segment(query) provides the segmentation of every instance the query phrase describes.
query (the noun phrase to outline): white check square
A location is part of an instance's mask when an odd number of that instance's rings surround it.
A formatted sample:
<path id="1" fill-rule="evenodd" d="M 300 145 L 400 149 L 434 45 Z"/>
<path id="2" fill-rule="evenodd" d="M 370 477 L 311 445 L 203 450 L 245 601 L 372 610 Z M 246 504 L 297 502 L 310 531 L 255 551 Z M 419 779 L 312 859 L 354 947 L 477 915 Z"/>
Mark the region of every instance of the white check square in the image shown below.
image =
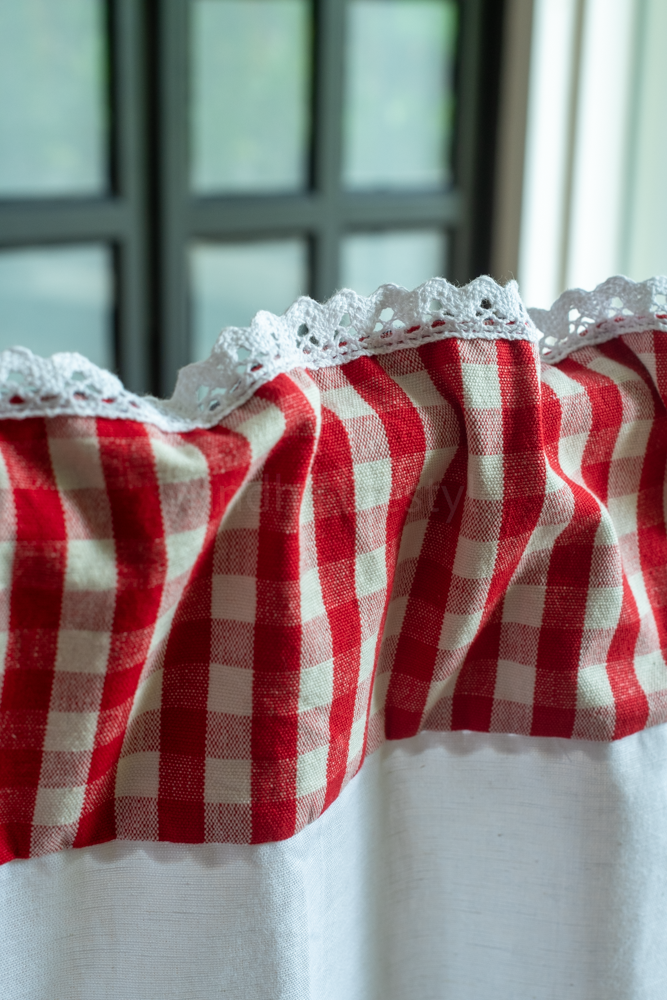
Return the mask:
<path id="1" fill-rule="evenodd" d="M 208 701 L 207 706 L 209 711 L 247 717 L 251 717 L 252 713 L 253 678 L 253 670 L 237 667 L 212 662 L 209 669 Z"/>
<path id="2" fill-rule="evenodd" d="M 49 711 L 43 747 L 45 751 L 64 751 L 71 752 L 91 750 L 94 745 L 98 716 L 97 712 L 67 712 Z"/>
<path id="3" fill-rule="evenodd" d="M 205 768 L 205 784 L 204 801 L 208 803 L 235 803 L 242 804 L 251 802 L 251 760 L 207 758 Z"/>
<path id="4" fill-rule="evenodd" d="M 86 787 L 45 788 L 41 786 L 37 791 L 33 819 L 33 825 L 38 826 L 66 826 L 78 822 L 85 797 Z"/>
<path id="5" fill-rule="evenodd" d="M 70 539 L 67 548 L 67 564 L 65 580 L 65 589 L 76 591 L 101 591 L 115 589 L 117 577 L 115 546 L 112 539 Z"/>
<path id="6" fill-rule="evenodd" d="M 142 751 L 125 757 L 121 757 L 118 763 L 116 779 L 116 797 L 128 796 L 157 799 L 159 792 L 159 776 L 160 754 L 156 751 Z"/>
<path id="7" fill-rule="evenodd" d="M 256 611 L 256 577 L 229 574 L 224 576 L 215 574 L 212 581 L 212 615 L 214 619 L 227 620 L 254 623 Z"/>

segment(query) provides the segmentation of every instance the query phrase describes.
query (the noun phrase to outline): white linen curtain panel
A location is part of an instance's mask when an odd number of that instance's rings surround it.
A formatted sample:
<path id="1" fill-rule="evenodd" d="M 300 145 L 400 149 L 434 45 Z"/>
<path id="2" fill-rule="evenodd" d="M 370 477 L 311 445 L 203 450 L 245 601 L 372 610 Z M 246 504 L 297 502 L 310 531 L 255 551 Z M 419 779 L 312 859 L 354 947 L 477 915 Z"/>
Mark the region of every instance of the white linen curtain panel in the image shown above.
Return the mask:
<path id="1" fill-rule="evenodd" d="M 324 305 L 300 298 L 282 318 L 260 312 L 249 329 L 225 330 L 208 360 L 182 369 L 171 401 L 136 397 L 78 354 L 43 360 L 20 348 L 0 356 L 0 994 L 6 1000 L 523 1000 L 665 1000 L 667 987 L 667 556 L 665 477 L 667 465 L 667 280 L 610 279 L 591 293 L 566 292 L 549 311 L 526 311 L 516 287 L 481 278 L 462 289 L 435 278 L 413 292 L 385 285 L 367 300 L 345 290 Z"/>

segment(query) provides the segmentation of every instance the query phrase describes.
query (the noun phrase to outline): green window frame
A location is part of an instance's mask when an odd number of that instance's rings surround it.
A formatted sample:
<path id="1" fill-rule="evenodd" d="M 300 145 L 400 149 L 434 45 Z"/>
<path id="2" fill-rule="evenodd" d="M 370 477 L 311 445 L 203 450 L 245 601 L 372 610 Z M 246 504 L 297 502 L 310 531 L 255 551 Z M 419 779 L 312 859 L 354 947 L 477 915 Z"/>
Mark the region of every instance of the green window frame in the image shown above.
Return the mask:
<path id="1" fill-rule="evenodd" d="M 194 197 L 189 191 L 188 158 L 189 0 L 108 0 L 106 9 L 109 61 L 110 150 L 110 193 L 106 197 L 28 198 L 0 200 L 0 249 L 101 241 L 113 247 L 115 292 L 114 349 L 117 371 L 129 389 L 170 395 L 177 370 L 189 361 L 190 295 L 186 252 L 195 240 L 248 240 L 300 236 L 309 246 L 309 294 L 322 301 L 337 289 L 341 237 L 348 231 L 435 227 L 449 235 L 448 260 L 441 263 L 447 278 L 460 284 L 490 270 L 496 145 L 504 0 L 459 0 L 459 34 L 455 73 L 454 184 L 440 191 L 346 192 L 340 182 L 345 0 L 313 0 L 313 60 L 310 187 L 302 193 Z"/>

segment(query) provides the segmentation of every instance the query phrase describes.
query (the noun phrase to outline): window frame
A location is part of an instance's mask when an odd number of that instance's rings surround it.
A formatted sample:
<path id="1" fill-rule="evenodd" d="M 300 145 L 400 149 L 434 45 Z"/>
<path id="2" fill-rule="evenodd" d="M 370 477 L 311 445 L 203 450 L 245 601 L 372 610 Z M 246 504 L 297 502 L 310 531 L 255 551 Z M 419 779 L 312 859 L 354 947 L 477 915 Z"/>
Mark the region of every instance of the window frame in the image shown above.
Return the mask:
<path id="1" fill-rule="evenodd" d="M 448 235 L 448 260 L 441 261 L 442 273 L 458 284 L 490 270 L 497 124 L 504 0 L 459 0 L 459 38 L 455 72 L 456 105 L 453 144 L 453 185 L 440 191 L 345 192 L 340 184 L 345 12 L 345 0 L 313 0 L 313 73 L 311 187 L 300 194 L 192 196 L 189 189 L 188 152 L 188 106 L 189 0 L 108 0 L 110 151 L 109 194 L 103 197 L 0 199 L 0 249 L 103 241 L 113 248 L 115 294 L 114 343 L 117 369 L 128 389 L 170 395 L 177 370 L 189 362 L 190 305 L 188 247 L 195 241 L 236 241 L 300 236 L 308 242 L 310 269 L 308 294 L 323 301 L 338 287 L 341 236 L 347 232 L 426 228 L 440 229 Z"/>
<path id="2" fill-rule="evenodd" d="M 140 7 L 131 0 L 112 0 L 106 7 L 106 26 L 108 42 L 109 172 L 109 193 L 100 197 L 32 197 L 0 199 L 0 250 L 103 242 L 112 248 L 114 304 L 112 336 L 117 368 L 129 388 L 142 392 L 151 387 L 151 355 L 145 332 L 148 326 L 149 302 L 148 261 L 149 223 L 146 194 L 148 178 L 147 165 L 145 78 L 142 70 L 145 24 Z"/>

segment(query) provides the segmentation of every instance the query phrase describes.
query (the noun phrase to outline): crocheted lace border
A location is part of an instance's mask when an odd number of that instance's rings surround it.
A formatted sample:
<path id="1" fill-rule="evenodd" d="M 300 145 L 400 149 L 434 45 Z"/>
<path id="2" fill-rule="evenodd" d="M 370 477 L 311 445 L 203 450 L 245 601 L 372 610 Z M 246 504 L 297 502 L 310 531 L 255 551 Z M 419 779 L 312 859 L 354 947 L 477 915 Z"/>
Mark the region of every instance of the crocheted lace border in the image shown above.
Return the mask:
<path id="1" fill-rule="evenodd" d="M 565 291 L 548 310 L 532 308 L 527 312 L 542 335 L 539 348 L 542 359 L 551 364 L 556 363 L 579 348 L 604 342 L 626 333 L 647 330 L 667 331 L 667 277 L 659 276 L 637 283 L 623 276 L 612 276 L 592 291 L 575 288 Z"/>
<path id="2" fill-rule="evenodd" d="M 23 347 L 0 352 L 0 419 L 66 415 L 130 419 L 155 425 L 166 431 L 183 431 L 214 426 L 266 382 L 296 368 L 316 369 L 345 363 L 359 357 L 383 354 L 448 338 L 528 340 L 537 344 L 541 357 L 552 364 L 585 344 L 599 343 L 626 332 L 647 329 L 667 330 L 667 278 L 654 278 L 637 284 L 623 277 L 611 278 L 591 292 L 576 289 L 563 293 L 550 310 L 525 309 L 514 280 L 503 287 L 485 275 L 460 288 L 436 277 L 411 292 L 394 285 L 383 285 L 368 299 L 344 289 L 323 304 L 301 297 L 281 316 L 259 311 L 248 328 L 228 328 L 221 333 L 208 359 L 186 366 L 179 373 L 173 396 L 168 402 L 127 392 L 118 378 L 77 354 L 61 353 L 44 360 Z"/>

